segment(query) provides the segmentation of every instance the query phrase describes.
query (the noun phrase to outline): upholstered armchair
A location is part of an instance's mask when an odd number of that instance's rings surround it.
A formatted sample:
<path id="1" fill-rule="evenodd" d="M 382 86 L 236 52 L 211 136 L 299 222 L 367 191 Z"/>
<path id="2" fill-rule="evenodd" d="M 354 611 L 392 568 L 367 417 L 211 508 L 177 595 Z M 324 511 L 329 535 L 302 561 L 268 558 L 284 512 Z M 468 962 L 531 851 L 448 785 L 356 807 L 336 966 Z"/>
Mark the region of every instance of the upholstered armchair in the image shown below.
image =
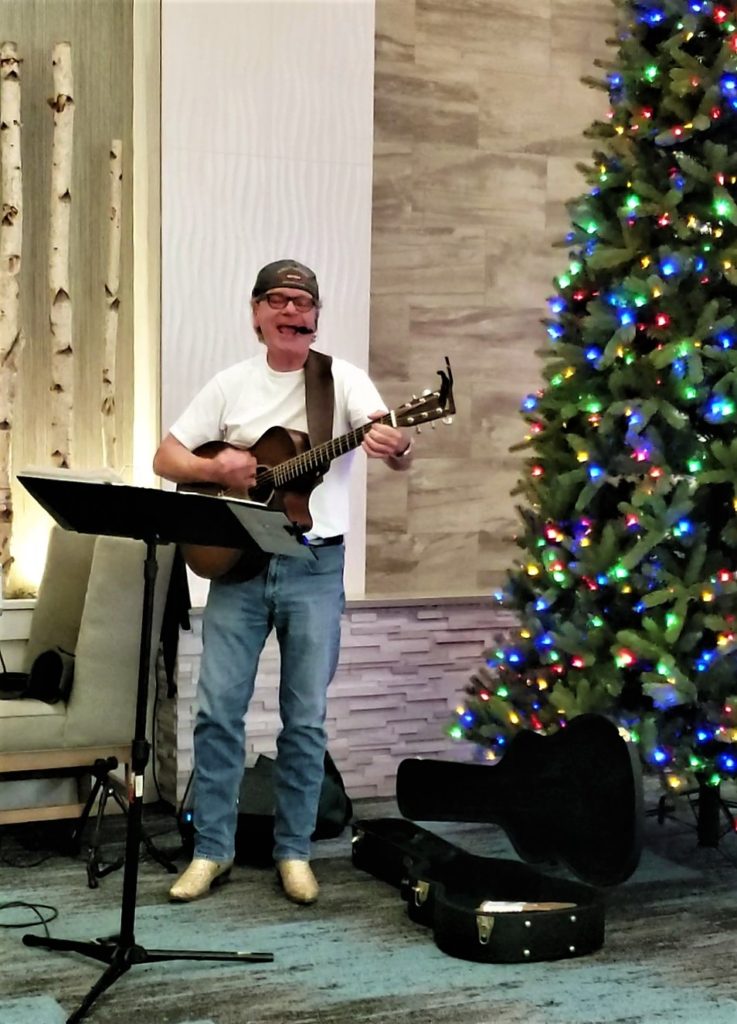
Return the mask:
<path id="1" fill-rule="evenodd" d="M 138 675 L 145 544 L 128 539 L 77 534 L 54 526 L 25 654 L 24 671 L 29 671 L 40 652 L 57 649 L 74 654 L 74 676 L 68 701 L 51 704 L 35 699 L 0 700 L 0 823 L 78 816 L 85 801 L 78 788 L 87 768 L 98 760 L 114 756 L 123 767 L 128 765 L 134 726 Z M 156 656 L 174 551 L 173 545 L 158 547 L 158 565 L 153 616 L 148 738 L 151 737 L 151 710 L 154 696 Z"/>

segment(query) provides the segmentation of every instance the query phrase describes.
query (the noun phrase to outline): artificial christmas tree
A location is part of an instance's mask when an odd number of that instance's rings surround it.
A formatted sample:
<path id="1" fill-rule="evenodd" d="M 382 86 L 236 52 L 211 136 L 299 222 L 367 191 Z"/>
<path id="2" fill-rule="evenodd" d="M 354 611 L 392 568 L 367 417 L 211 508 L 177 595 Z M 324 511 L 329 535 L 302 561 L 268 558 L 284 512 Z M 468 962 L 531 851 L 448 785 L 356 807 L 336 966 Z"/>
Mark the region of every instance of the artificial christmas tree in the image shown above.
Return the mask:
<path id="1" fill-rule="evenodd" d="M 569 204 L 572 228 L 564 243 L 571 261 L 557 280 L 546 325 L 550 341 L 544 354 L 544 388 L 522 402 L 530 456 L 517 491 L 523 498 L 518 544 L 523 551 L 499 600 L 519 615 L 521 631 L 487 654 L 449 731 L 483 746 L 496 759 L 520 728 L 551 734 L 581 713 L 598 712 L 613 718 L 672 789 L 699 791 L 699 836 L 704 845 L 717 842 L 721 784 L 737 774 L 737 4 L 692 0 L 618 0 L 617 56 L 601 81 L 587 81 L 609 93 L 610 113 L 586 132 L 596 146 L 592 163 L 581 168 L 591 188 Z"/>

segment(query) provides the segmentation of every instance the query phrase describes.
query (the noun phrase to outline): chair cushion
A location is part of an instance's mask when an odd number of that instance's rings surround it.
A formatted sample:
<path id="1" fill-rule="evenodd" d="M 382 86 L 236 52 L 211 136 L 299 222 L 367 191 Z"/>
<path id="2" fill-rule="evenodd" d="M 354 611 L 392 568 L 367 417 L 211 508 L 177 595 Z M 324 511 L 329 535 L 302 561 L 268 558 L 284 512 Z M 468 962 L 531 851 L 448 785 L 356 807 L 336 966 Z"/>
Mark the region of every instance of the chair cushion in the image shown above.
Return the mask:
<path id="1" fill-rule="evenodd" d="M 0 751 L 11 752 L 58 747 L 63 745 L 66 707 L 63 703 L 52 705 L 39 700 L 21 699 L 17 700 L 0 701 Z"/>
<path id="2" fill-rule="evenodd" d="M 59 648 L 73 654 L 75 650 L 95 544 L 95 536 L 77 534 L 54 525 L 51 531 L 45 567 L 32 617 L 28 642 L 25 652 L 23 669 L 28 673 L 37 656 L 44 651 Z"/>
<path id="3" fill-rule="evenodd" d="M 137 696 L 143 591 L 145 544 L 131 539 L 102 536 L 97 540 L 77 642 L 74 681 L 67 707 L 64 746 L 95 745 L 124 742 L 133 736 Z M 157 552 L 158 568 L 154 599 L 150 672 L 149 679 L 147 736 L 150 736 L 155 680 L 155 660 L 174 551 L 173 545 L 159 547 Z"/>

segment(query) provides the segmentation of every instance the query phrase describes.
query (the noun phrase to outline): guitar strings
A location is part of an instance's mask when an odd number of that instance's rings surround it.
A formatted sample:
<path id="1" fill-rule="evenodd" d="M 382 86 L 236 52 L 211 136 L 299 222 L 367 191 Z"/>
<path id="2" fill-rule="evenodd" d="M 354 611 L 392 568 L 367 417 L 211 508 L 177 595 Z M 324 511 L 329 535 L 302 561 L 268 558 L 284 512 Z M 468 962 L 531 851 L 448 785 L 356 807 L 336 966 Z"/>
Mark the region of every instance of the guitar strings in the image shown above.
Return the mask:
<path id="1" fill-rule="evenodd" d="M 337 455 L 346 453 L 354 448 L 376 422 L 391 423 L 391 413 L 379 420 L 368 423 L 339 438 L 334 438 L 314 448 L 310 448 L 276 467 L 272 467 L 256 474 L 256 486 L 272 482 L 279 486 L 311 469 L 316 470 L 325 461 L 325 457 L 331 460 Z"/>
<path id="2" fill-rule="evenodd" d="M 357 446 L 375 423 L 390 424 L 395 413 L 390 412 L 380 418 L 355 429 L 342 437 L 334 438 L 302 453 L 274 467 L 270 467 L 256 474 L 255 487 L 272 483 L 276 486 L 282 486 L 291 480 L 302 475 L 309 470 L 317 470 L 326 460 L 331 462 L 334 457 L 347 453 Z M 437 413 L 442 414 L 442 396 L 435 391 L 430 397 L 441 402 Z M 428 404 L 426 399 L 423 406 Z"/>

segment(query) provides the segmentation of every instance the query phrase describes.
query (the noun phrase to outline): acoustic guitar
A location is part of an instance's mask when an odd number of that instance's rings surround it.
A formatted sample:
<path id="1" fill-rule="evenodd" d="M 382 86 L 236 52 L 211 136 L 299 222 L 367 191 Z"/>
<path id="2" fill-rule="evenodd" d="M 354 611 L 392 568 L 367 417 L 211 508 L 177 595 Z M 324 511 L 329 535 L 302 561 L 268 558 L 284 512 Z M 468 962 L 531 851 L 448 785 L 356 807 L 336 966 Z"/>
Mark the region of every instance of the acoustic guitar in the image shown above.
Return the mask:
<path id="1" fill-rule="evenodd" d="M 400 427 L 419 427 L 440 418 L 450 423 L 455 411 L 452 387 L 453 381 L 450 365 L 446 357 L 446 369 L 437 371 L 442 381 L 437 391 L 427 391 L 396 409 L 345 434 L 313 447 L 306 433 L 277 426 L 268 429 L 249 450 L 257 462 L 255 486 L 247 490 L 224 489 L 212 484 L 193 482 L 178 485 L 178 490 L 250 500 L 283 512 L 302 535 L 312 528 L 312 520 L 309 510 L 309 498 L 334 459 L 358 447 L 375 422 Z M 197 545 L 182 545 L 182 553 L 186 563 L 195 574 L 204 578 L 244 581 L 258 575 L 268 563 L 269 556 L 252 541 L 247 546 L 239 549 Z M 196 448 L 193 454 L 210 459 L 230 444 L 222 441 L 213 441 Z"/>

